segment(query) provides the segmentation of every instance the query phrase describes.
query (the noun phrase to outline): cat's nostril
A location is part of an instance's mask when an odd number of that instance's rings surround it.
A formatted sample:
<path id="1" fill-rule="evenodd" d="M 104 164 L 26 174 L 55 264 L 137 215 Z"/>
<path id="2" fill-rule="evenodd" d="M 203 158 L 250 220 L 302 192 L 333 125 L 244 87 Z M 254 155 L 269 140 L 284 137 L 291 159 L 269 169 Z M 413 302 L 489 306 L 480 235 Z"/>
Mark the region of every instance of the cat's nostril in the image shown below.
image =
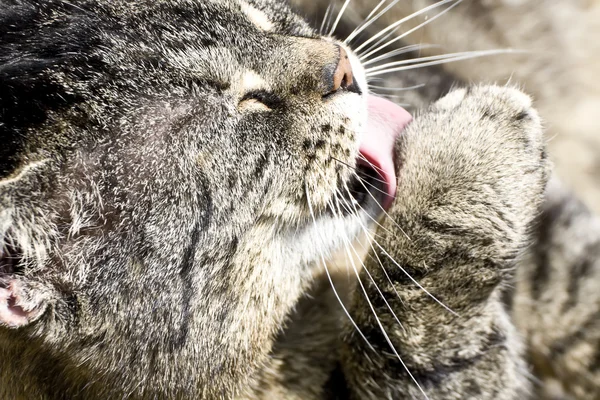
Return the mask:
<path id="1" fill-rule="evenodd" d="M 333 80 L 333 87 L 332 91 L 336 91 L 341 88 L 345 88 L 349 87 L 353 84 L 353 80 L 352 69 L 349 58 L 346 51 L 340 47 L 340 59 L 337 67 L 334 73 Z"/>
<path id="2" fill-rule="evenodd" d="M 345 49 L 340 46 L 340 54 L 338 63 L 332 75 L 327 74 L 329 79 L 332 79 L 326 87 L 329 87 L 329 91 L 324 96 L 328 96 L 337 92 L 340 90 L 346 90 L 360 94 L 360 90 L 354 80 L 351 63 L 348 55 Z"/>

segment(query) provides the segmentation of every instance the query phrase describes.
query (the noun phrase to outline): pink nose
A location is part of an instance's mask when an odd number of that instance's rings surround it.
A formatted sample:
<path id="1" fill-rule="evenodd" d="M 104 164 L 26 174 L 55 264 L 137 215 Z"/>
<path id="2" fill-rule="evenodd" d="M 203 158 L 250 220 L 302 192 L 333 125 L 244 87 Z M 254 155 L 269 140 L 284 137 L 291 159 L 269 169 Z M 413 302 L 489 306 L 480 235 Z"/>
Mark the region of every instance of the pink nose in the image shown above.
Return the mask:
<path id="1" fill-rule="evenodd" d="M 340 57 L 339 62 L 333 76 L 333 81 L 332 92 L 336 92 L 340 89 L 347 89 L 353 85 L 353 79 L 352 68 L 347 52 L 340 46 Z"/>
<path id="2" fill-rule="evenodd" d="M 325 89 L 322 96 L 327 97 L 341 91 L 346 91 L 360 94 L 361 93 L 360 89 L 354 79 L 352 70 L 352 66 L 348 55 L 345 49 L 340 46 L 336 46 L 339 48 L 339 57 L 336 64 L 333 63 L 326 66 L 325 65 L 323 85 Z"/>

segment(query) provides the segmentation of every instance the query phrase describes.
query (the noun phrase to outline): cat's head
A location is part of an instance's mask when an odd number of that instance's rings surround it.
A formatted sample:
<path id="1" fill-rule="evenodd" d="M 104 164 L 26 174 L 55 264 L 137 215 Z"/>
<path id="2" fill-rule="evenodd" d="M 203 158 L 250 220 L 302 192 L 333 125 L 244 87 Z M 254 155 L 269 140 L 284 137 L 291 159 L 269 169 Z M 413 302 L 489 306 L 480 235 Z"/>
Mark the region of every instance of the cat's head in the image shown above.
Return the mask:
<path id="1" fill-rule="evenodd" d="M 67 376 L 66 385 L 87 385 L 110 394 L 113 389 L 137 392 L 228 394 L 246 380 L 269 352 L 273 337 L 323 259 L 357 235 L 379 214 L 393 192 L 392 138 L 384 145 L 369 136 L 367 127 L 379 124 L 378 132 L 396 132 L 407 119 L 383 100 L 370 98 L 362 67 L 349 48 L 316 32 L 278 0 L 244 0 L 96 1 L 28 0 L 0 9 L 0 218 L 0 335 L 17 348 L 25 347 L 32 363 L 48 366 L 40 375 Z M 391 124 L 372 117 L 378 113 L 399 113 Z M 371 178 L 362 183 L 355 176 L 360 163 Z M 356 162 L 362 155 L 375 166 Z"/>

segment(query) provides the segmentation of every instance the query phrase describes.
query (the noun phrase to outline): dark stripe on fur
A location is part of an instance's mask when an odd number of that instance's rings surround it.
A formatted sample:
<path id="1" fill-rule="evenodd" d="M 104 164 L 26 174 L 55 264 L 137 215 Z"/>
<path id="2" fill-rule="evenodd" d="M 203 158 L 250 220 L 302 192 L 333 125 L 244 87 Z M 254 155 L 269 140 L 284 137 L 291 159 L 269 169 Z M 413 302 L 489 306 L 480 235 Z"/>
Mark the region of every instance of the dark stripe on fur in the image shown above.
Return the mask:
<path id="1" fill-rule="evenodd" d="M 490 333 L 483 337 L 480 345 L 481 349 L 476 356 L 464 358 L 457 356 L 436 360 L 436 363 L 429 365 L 415 365 L 409 361 L 411 357 L 403 351 L 401 343 L 396 343 L 395 347 L 401 357 L 405 363 L 406 367 L 399 362 L 397 358 L 392 354 L 388 344 L 380 329 L 373 325 L 361 326 L 363 333 L 378 353 L 387 354 L 386 362 L 388 365 L 384 368 L 388 371 L 394 371 L 393 379 L 401 379 L 407 381 L 413 381 L 406 370 L 407 367 L 413 378 L 417 380 L 424 389 L 439 387 L 449 379 L 453 379 L 452 375 L 458 373 L 471 369 L 477 368 L 477 364 L 485 358 L 490 351 L 502 351 L 506 346 L 506 336 L 495 329 Z M 440 338 L 440 343 L 444 342 L 445 338 Z"/>
<path id="2" fill-rule="evenodd" d="M 181 325 L 176 339 L 173 344 L 174 349 L 181 349 L 187 341 L 189 331 L 190 311 L 190 305 L 193 294 L 193 289 L 190 275 L 194 262 L 195 251 L 197 249 L 200 237 L 200 231 L 199 224 L 196 224 L 192 232 L 190 244 L 186 249 L 184 255 L 180 268 L 179 276 L 180 276 L 183 292 L 181 310 Z"/>

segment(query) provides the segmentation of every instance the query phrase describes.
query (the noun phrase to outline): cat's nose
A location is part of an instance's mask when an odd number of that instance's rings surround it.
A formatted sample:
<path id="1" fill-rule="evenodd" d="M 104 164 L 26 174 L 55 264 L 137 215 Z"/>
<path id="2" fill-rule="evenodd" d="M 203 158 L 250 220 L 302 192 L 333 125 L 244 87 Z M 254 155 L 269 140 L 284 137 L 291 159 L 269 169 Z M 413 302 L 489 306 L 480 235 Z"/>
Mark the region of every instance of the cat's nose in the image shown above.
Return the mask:
<path id="1" fill-rule="evenodd" d="M 336 65 L 332 66 L 335 68 L 326 68 L 324 79 L 326 80 L 325 87 L 329 89 L 323 94 L 326 96 L 333 94 L 341 90 L 345 90 L 359 94 L 361 93 L 360 89 L 354 79 L 352 70 L 352 66 L 348 55 L 346 51 L 343 47 L 339 46 L 339 59 Z"/>

